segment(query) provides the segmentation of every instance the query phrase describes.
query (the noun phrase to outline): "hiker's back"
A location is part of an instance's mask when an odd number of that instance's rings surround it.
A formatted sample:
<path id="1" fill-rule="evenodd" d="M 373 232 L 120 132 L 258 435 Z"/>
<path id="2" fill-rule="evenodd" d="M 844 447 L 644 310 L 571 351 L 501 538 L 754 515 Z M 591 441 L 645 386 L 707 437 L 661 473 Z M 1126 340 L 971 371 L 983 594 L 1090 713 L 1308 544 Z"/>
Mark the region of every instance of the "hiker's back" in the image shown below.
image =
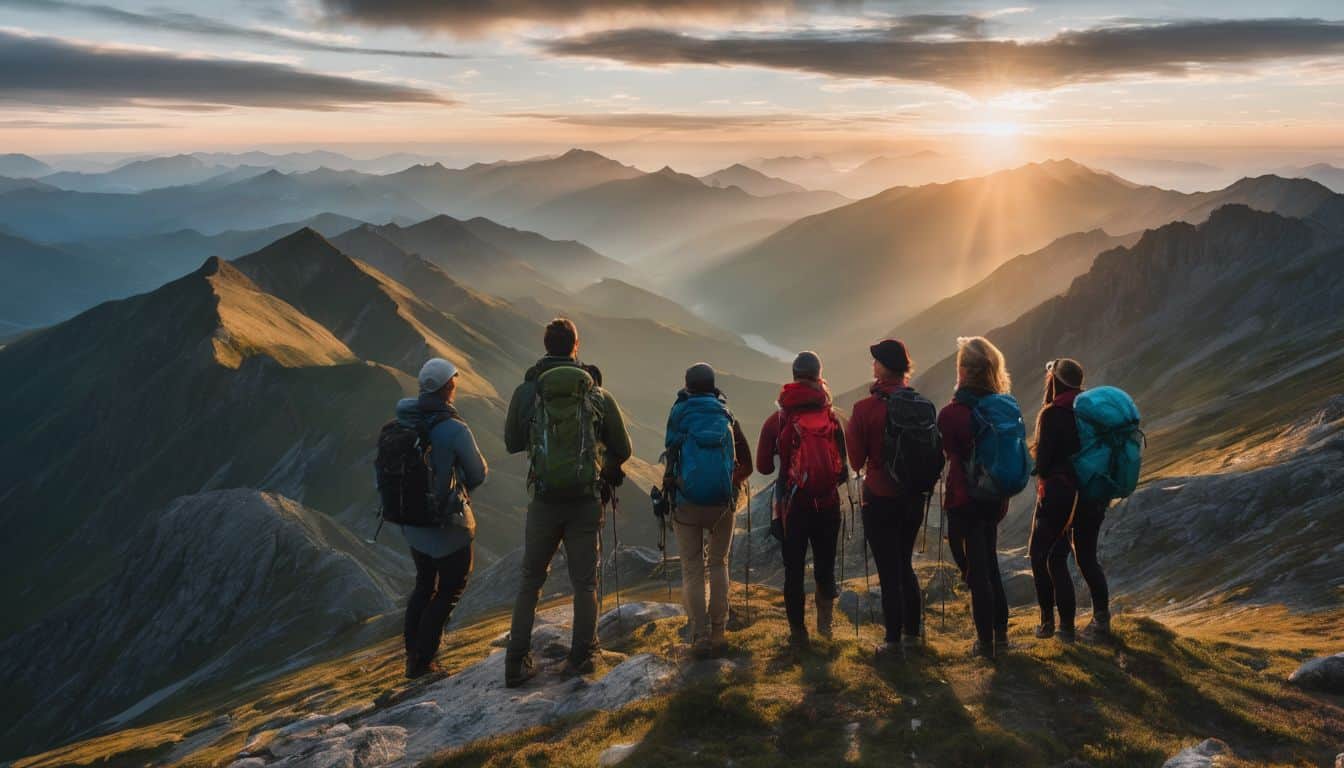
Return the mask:
<path id="1" fill-rule="evenodd" d="M 1102 502 L 1129 496 L 1136 488 L 1140 471 L 1143 440 L 1138 409 L 1131 396 L 1116 387 L 1104 386 L 1084 391 L 1074 400 L 1073 407 L 1076 420 L 1080 449 L 1073 459 L 1073 467 L 1078 479 L 1080 496 L 1085 500 Z"/>
<path id="2" fill-rule="evenodd" d="M 735 460 L 735 449 L 731 415 L 725 403 L 713 395 L 697 395 L 678 402 L 674 407 L 668 449 L 675 455 L 678 496 L 683 500 L 692 504 L 709 506 L 728 504 L 733 500 L 733 475 Z"/>
<path id="3" fill-rule="evenodd" d="M 789 458 L 786 470 L 787 482 L 791 489 L 806 496 L 817 498 L 835 494 L 843 466 L 836 440 L 838 423 L 830 407 L 789 410 L 780 415 L 783 422 L 781 441 L 787 441 Z"/>
<path id="4" fill-rule="evenodd" d="M 968 477 L 970 494 L 974 499 L 987 501 L 1005 499 L 1022 491 L 1029 483 L 1033 465 L 1026 439 L 1026 428 L 1017 401 L 1009 394 L 991 394 L 975 398 L 970 403 L 974 438 L 972 455 L 969 459 Z"/>

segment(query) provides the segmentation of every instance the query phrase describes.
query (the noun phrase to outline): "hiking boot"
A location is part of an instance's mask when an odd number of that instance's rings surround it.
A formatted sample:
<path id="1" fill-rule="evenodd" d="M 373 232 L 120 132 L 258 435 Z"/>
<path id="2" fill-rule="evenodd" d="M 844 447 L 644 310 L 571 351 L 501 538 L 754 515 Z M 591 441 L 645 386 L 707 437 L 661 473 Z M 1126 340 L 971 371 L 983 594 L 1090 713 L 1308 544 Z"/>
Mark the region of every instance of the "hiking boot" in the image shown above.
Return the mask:
<path id="1" fill-rule="evenodd" d="M 691 645 L 691 654 L 695 657 L 703 659 L 711 657 L 713 648 L 709 638 L 705 636 L 701 636 L 694 641 Z"/>
<path id="2" fill-rule="evenodd" d="M 1037 639 L 1046 639 L 1054 636 L 1056 631 L 1053 623 L 1041 623 L 1036 629 L 1034 634 Z"/>
<path id="3" fill-rule="evenodd" d="M 887 641 L 876 645 L 874 651 L 875 663 L 892 662 L 898 662 L 905 660 L 905 651 L 902 643 L 898 641 L 896 642 Z"/>
<path id="4" fill-rule="evenodd" d="M 709 652 L 712 657 L 721 657 L 727 654 L 728 648 L 728 642 L 726 639 L 726 628 L 724 624 L 712 625 L 708 640 L 709 648 Z"/>
<path id="5" fill-rule="evenodd" d="M 1012 647 L 1007 630 L 996 630 L 994 634 L 994 641 L 996 652 L 1001 651 L 1006 651 Z"/>
<path id="6" fill-rule="evenodd" d="M 1080 639 L 1090 642 L 1097 641 L 1105 641 L 1111 638 L 1110 622 L 1108 617 L 1094 616 L 1091 622 L 1079 634 Z"/>
<path id="7" fill-rule="evenodd" d="M 571 657 L 567 657 L 563 665 L 560 669 L 560 675 L 568 677 L 579 677 L 593 675 L 597 670 L 596 659 L 591 655 L 578 659 Z"/>
<path id="8" fill-rule="evenodd" d="M 506 657 L 505 664 L 505 685 L 509 688 L 519 687 L 537 675 L 537 670 L 532 656 L 530 652 L 522 656 L 513 658 Z"/>
<path id="9" fill-rule="evenodd" d="M 795 650 L 808 650 L 810 647 L 810 638 L 806 626 L 791 626 L 789 641 L 788 639 L 789 646 Z"/>
<path id="10" fill-rule="evenodd" d="M 992 641 L 982 641 L 978 639 L 973 643 L 969 653 L 971 658 L 982 658 L 991 661 L 995 660 L 995 649 Z"/>
<path id="11" fill-rule="evenodd" d="M 436 676 L 445 674 L 445 671 L 435 661 L 431 661 L 426 664 L 418 664 L 413 667 L 409 667 L 406 674 L 407 679 L 417 679 L 429 676 Z"/>
<path id="12" fill-rule="evenodd" d="M 835 600 L 832 598 L 825 598 L 818 596 L 816 599 L 817 620 L 816 621 L 818 634 L 822 637 L 827 639 L 831 639 L 833 634 L 832 630 L 833 626 L 834 608 Z"/>
<path id="13" fill-rule="evenodd" d="M 1057 639 L 1062 643 L 1067 644 L 1072 644 L 1076 642 L 1076 633 L 1074 627 L 1061 627 L 1056 634 Z"/>

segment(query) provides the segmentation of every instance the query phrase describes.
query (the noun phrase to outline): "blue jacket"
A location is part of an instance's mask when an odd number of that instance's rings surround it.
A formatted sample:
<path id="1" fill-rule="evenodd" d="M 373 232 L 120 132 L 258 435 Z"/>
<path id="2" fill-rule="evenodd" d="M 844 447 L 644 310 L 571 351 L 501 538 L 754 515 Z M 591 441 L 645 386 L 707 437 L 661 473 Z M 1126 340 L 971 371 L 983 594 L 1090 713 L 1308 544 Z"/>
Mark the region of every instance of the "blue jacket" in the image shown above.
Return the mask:
<path id="1" fill-rule="evenodd" d="M 409 426 L 417 427 L 428 419 L 444 416 L 430 433 L 431 451 L 430 455 L 437 486 L 436 493 L 442 495 L 448 493 L 454 473 L 465 488 L 471 491 L 483 484 L 488 476 L 488 466 L 480 452 L 470 428 L 456 416 L 456 411 L 436 394 L 424 394 L 417 398 L 403 398 L 396 404 L 396 419 Z M 409 547 L 435 558 L 444 557 L 470 545 L 471 539 L 467 532 L 458 528 L 431 528 L 412 526 L 400 526 Z"/>

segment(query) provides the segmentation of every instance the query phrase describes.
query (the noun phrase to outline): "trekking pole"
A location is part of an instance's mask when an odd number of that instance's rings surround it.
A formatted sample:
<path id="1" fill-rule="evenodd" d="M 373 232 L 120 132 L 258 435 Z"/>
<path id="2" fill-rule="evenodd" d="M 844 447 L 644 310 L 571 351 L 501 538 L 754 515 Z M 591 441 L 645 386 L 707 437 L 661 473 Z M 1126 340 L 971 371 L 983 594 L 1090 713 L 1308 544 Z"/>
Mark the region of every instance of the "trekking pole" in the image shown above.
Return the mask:
<path id="1" fill-rule="evenodd" d="M 746 491 L 746 510 L 748 535 L 747 542 L 747 554 L 744 566 L 745 596 L 745 624 L 749 625 L 751 621 L 750 614 L 751 558 L 752 560 L 752 511 L 751 506 L 752 498 L 750 482 L 748 478 L 745 483 Z"/>
<path id="2" fill-rule="evenodd" d="M 376 544 L 379 535 L 385 521 L 384 520 L 381 510 L 377 513 L 378 519 L 378 524 L 372 537 L 364 540 L 365 544 L 370 545 Z"/>
<path id="3" fill-rule="evenodd" d="M 668 602 L 672 602 L 671 574 L 668 566 L 667 553 L 667 532 L 671 525 L 671 520 L 664 519 L 660 521 L 660 526 L 659 547 L 661 552 L 662 568 L 666 584 Z M 673 495 L 673 501 L 669 508 L 669 516 L 675 516 L 675 495 Z"/>
<path id="4" fill-rule="evenodd" d="M 619 575 L 619 542 L 617 518 L 619 513 L 619 502 L 614 488 L 611 488 L 611 522 L 613 546 L 612 556 L 613 560 L 612 565 L 615 590 L 617 623 L 618 629 L 622 628 L 621 597 L 621 589 Z"/>
<path id="5" fill-rule="evenodd" d="M 872 604 L 870 592 L 869 559 L 869 552 L 866 527 L 865 523 L 863 531 L 864 585 L 865 589 L 864 600 L 867 604 L 870 619 L 870 623 L 875 623 L 875 615 Z M 857 519 L 858 515 L 855 506 L 854 497 L 847 476 L 845 485 L 851 511 L 851 516 Z M 862 474 L 857 474 L 855 479 L 858 483 L 862 484 Z M 858 610 L 856 605 L 856 617 Z"/>
<path id="6" fill-rule="evenodd" d="M 938 553 L 937 568 L 942 579 L 944 588 L 941 597 L 940 620 L 940 631 L 945 631 L 946 625 L 946 598 L 950 583 L 950 578 L 945 573 L 943 567 L 943 543 L 945 534 L 946 512 L 940 504 L 940 520 L 938 536 Z"/>

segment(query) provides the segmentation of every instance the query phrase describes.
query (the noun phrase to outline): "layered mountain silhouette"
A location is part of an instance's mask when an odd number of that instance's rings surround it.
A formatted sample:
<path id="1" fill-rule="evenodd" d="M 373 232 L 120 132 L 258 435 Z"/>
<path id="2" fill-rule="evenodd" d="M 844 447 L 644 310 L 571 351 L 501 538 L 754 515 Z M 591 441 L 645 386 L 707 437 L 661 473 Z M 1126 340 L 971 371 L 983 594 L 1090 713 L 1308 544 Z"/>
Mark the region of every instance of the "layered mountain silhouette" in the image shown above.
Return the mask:
<path id="1" fill-rule="evenodd" d="M 775 342 L 798 347 L 820 345 L 860 328 L 876 334 L 909 318 L 941 299 L 975 284 L 1015 254 L 1033 251 L 1070 232 L 1099 227 L 1109 232 L 1130 232 L 1176 220 L 1202 221 L 1215 207 L 1237 201 L 1294 215 L 1333 215 L 1338 199 L 1314 182 L 1266 177 L 1244 180 L 1218 192 L 1187 194 L 1140 186 L 1069 161 L 1033 164 L 979 178 L 913 188 L 898 187 L 841 208 L 804 218 L 694 278 L 676 296 L 696 296 L 710 308 L 711 318 L 739 332 L 758 333 Z M 819 314 L 832 319 L 824 324 L 813 319 Z"/>
<path id="2" fill-rule="evenodd" d="M 19 153 L 5 153 L 0 155 L 0 176 L 16 178 L 35 178 L 50 174 L 55 170 L 47 164 L 28 155 Z"/>
<path id="3" fill-rule="evenodd" d="M 195 184 L 231 172 L 230 168 L 208 164 L 195 155 L 180 155 L 133 161 L 110 171 L 99 173 L 61 172 L 43 176 L 42 180 L 46 183 L 66 190 L 84 192 L 138 192 L 153 189 Z"/>
<path id="4" fill-rule="evenodd" d="M 807 191 L 804 187 L 776 177 L 769 176 L 745 165 L 738 163 L 699 177 L 702 182 L 711 187 L 737 187 L 750 194 L 758 196 L 766 196 Z"/>

